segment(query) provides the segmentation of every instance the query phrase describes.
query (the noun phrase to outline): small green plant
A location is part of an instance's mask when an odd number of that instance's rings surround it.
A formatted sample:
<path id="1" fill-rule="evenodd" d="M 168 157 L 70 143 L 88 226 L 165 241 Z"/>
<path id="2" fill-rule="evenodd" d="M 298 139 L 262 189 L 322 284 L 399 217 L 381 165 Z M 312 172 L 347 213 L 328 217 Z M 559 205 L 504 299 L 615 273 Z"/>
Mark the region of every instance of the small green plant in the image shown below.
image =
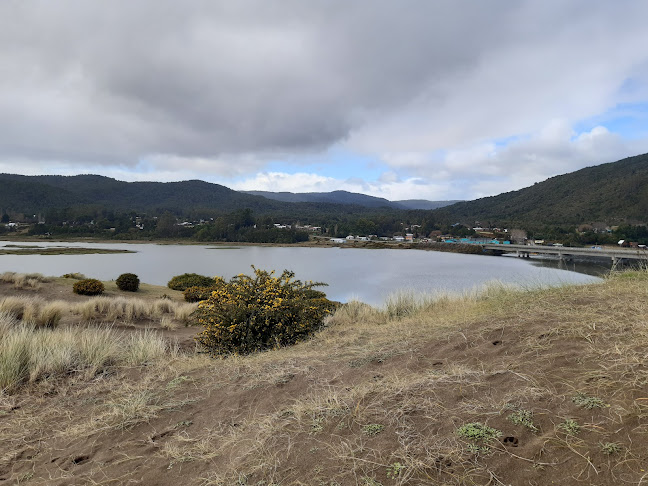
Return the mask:
<path id="1" fill-rule="evenodd" d="M 382 483 L 381 483 L 371 477 L 365 476 L 363 478 L 362 476 L 362 481 L 364 481 L 364 482 L 363 486 L 382 486 Z"/>
<path id="2" fill-rule="evenodd" d="M 175 388 L 184 382 L 190 380 L 190 378 L 186 376 L 182 375 L 180 375 L 168 382 L 166 386 L 166 390 L 171 390 Z"/>
<path id="3" fill-rule="evenodd" d="M 405 465 L 404 465 L 399 462 L 395 462 L 387 466 L 387 477 L 391 479 L 397 479 L 405 468 Z"/>
<path id="4" fill-rule="evenodd" d="M 572 402 L 578 406 L 589 410 L 597 408 L 602 408 L 606 406 L 605 402 L 601 399 L 597 397 L 593 397 L 582 393 L 578 393 L 577 395 L 572 398 Z"/>
<path id="5" fill-rule="evenodd" d="M 378 435 L 380 433 L 384 430 L 384 425 L 380 424 L 369 424 L 362 427 L 362 431 L 365 435 L 372 436 Z"/>
<path id="6" fill-rule="evenodd" d="M 609 455 L 615 454 L 621 452 L 622 448 L 621 444 L 614 442 L 609 442 L 605 443 L 600 443 L 600 447 L 602 452 Z"/>
<path id="7" fill-rule="evenodd" d="M 467 449 L 470 453 L 477 455 L 482 454 L 480 455 L 485 455 L 490 454 L 491 450 L 490 446 L 484 445 L 474 444 L 470 443 L 472 444 L 468 444 Z"/>
<path id="8" fill-rule="evenodd" d="M 78 281 L 74 283 L 73 288 L 73 292 L 80 295 L 88 295 L 90 296 L 99 295 L 103 293 L 105 289 L 103 283 L 96 279 L 84 279 Z"/>
<path id="9" fill-rule="evenodd" d="M 578 435 L 581 429 L 581 427 L 575 420 L 571 419 L 566 419 L 564 422 L 559 424 L 557 428 L 570 435 Z"/>
<path id="10" fill-rule="evenodd" d="M 193 273 L 186 273 L 181 275 L 175 276 L 168 282 L 167 286 L 173 290 L 185 291 L 187 288 L 196 286 L 201 287 L 209 287 L 215 284 L 215 279 L 205 276 Z"/>
<path id="11" fill-rule="evenodd" d="M 294 273 L 285 270 L 278 278 L 273 273 L 253 268 L 254 276 L 238 275 L 212 292 L 209 298 L 200 302 L 196 314 L 197 322 L 205 328 L 195 339 L 212 354 L 247 354 L 257 351 L 295 344 L 311 335 L 322 326 L 324 317 L 331 313 L 336 304 L 325 298 L 324 293 L 313 290 L 314 286 L 324 284 L 304 283 L 294 279 Z"/>
<path id="12" fill-rule="evenodd" d="M 458 428 L 456 432 L 459 437 L 471 442 L 468 447 L 468 451 L 475 453 L 486 453 L 490 452 L 490 442 L 502 435 L 501 431 L 480 423 L 468 423 Z"/>
<path id="13" fill-rule="evenodd" d="M 116 280 L 116 284 L 120 291 L 136 292 L 139 289 L 140 281 L 137 275 L 130 273 L 124 273 L 119 276 Z"/>
<path id="14" fill-rule="evenodd" d="M 457 429 L 457 435 L 462 438 L 475 442 L 487 442 L 501 436 L 501 431 L 480 423 L 467 423 Z"/>
<path id="15" fill-rule="evenodd" d="M 533 414 L 530 410 L 519 409 L 512 413 L 507 417 L 513 424 L 517 425 L 521 425 L 535 432 L 539 429 L 534 425 L 533 420 Z"/>
<path id="16" fill-rule="evenodd" d="M 192 425 L 193 423 L 193 421 L 189 420 L 183 420 L 185 421 L 181 421 L 174 425 L 174 428 L 177 429 L 183 427 L 188 427 Z"/>
<path id="17" fill-rule="evenodd" d="M 312 419 L 310 431 L 311 434 L 315 434 L 321 432 L 324 428 L 323 424 L 324 422 L 324 417 L 318 416 L 316 416 Z"/>

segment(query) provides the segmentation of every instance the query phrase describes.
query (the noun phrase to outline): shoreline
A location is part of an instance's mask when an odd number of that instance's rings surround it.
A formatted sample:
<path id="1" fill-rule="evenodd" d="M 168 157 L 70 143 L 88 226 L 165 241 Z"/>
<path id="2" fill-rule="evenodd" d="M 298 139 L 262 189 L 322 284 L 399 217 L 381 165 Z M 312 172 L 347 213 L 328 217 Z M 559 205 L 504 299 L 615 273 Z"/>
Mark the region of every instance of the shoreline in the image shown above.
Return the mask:
<path id="1" fill-rule="evenodd" d="M 483 252 L 482 245 L 466 245 L 458 243 L 421 243 L 377 241 L 373 240 L 367 241 L 358 241 L 350 240 L 344 243 L 333 243 L 326 239 L 310 240 L 305 242 L 289 243 L 265 243 L 210 241 L 202 242 L 184 239 L 174 239 L 164 240 L 160 239 L 144 240 L 110 240 L 99 238 L 83 237 L 72 239 L 28 237 L 22 236 L 10 238 L 4 235 L 0 238 L 0 242 L 40 243 L 85 243 L 108 244 L 151 244 L 162 245 L 213 246 L 244 247 L 248 246 L 265 247 L 291 247 L 361 249 L 389 249 L 434 251 L 492 256 Z"/>

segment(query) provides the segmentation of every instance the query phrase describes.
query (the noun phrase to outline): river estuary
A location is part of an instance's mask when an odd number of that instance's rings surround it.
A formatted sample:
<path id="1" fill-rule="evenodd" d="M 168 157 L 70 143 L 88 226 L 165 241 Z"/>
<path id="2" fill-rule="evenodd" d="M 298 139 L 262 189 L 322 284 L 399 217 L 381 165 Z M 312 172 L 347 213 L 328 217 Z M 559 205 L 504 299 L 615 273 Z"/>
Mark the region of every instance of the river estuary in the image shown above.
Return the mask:
<path id="1" fill-rule="evenodd" d="M 414 290 L 418 292 L 461 292 L 470 290 L 492 281 L 499 281 L 526 287 L 594 282 L 599 278 L 579 271 L 592 272 L 592 268 L 582 267 L 558 268 L 558 263 L 511 257 L 498 257 L 415 250 L 288 247 L 136 244 L 114 243 L 62 243 L 48 242 L 26 243 L 0 241 L 0 248 L 10 245 L 37 245 L 41 247 L 80 247 L 130 250 L 136 253 L 69 255 L 0 255 L 0 272 L 11 271 L 23 273 L 37 272 L 47 275 L 59 276 L 66 273 L 80 272 L 87 276 L 104 280 L 111 280 L 126 272 L 136 273 L 142 282 L 165 285 L 172 276 L 184 273 L 196 273 L 212 276 L 218 275 L 228 279 L 236 274 L 252 272 L 250 266 L 280 272 L 284 269 L 293 270 L 298 279 L 329 283 L 329 287 L 323 289 L 331 299 L 344 302 L 355 299 L 374 305 L 381 305 L 388 295 L 401 290 Z"/>

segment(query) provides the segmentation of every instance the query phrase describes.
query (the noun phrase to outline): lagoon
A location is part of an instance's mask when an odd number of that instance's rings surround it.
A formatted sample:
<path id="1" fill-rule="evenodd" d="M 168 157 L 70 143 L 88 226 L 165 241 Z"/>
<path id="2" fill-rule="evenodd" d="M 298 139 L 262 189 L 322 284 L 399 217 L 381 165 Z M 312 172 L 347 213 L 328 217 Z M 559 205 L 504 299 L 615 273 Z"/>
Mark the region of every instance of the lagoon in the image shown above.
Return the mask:
<path id="1" fill-rule="evenodd" d="M 79 271 L 87 276 L 104 280 L 113 280 L 123 273 L 129 272 L 137 274 L 142 282 L 164 286 L 172 276 L 184 273 L 196 273 L 228 279 L 240 273 L 251 274 L 251 265 L 264 270 L 274 270 L 278 273 L 285 269 L 294 271 L 298 279 L 328 283 L 328 287 L 322 288 L 330 299 L 346 302 L 355 299 L 374 305 L 382 305 L 388 295 L 403 290 L 427 293 L 468 291 L 492 281 L 498 281 L 525 287 L 594 282 L 600 280 L 594 276 L 558 268 L 557 264 L 504 256 L 500 257 L 416 250 L 289 247 L 188 245 L 69 242 L 39 242 L 34 244 L 43 247 L 75 247 L 129 250 L 136 253 L 69 255 L 0 255 L 0 273 L 10 271 L 58 276 Z M 0 250 L 7 245 L 26 244 L 0 240 Z"/>

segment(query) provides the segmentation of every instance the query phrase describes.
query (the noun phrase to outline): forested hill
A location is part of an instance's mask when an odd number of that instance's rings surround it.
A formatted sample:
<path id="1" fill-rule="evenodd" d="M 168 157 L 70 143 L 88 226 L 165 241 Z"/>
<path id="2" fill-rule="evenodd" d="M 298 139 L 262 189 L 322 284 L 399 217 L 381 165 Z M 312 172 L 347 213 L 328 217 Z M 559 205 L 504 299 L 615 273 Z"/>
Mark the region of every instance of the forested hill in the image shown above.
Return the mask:
<path id="1" fill-rule="evenodd" d="M 216 216 L 250 208 L 256 215 L 272 215 L 293 221 L 301 219 L 319 221 L 332 215 L 353 215 L 357 216 L 383 214 L 408 211 L 406 209 L 374 204 L 368 206 L 361 204 L 354 198 L 341 198 L 337 201 L 307 202 L 285 202 L 235 191 L 224 186 L 197 180 L 178 182 L 125 182 L 97 175 L 57 176 L 50 175 L 32 176 L 0 174 L 0 211 L 9 213 L 36 214 L 51 214 L 55 210 L 72 209 L 72 215 L 105 210 L 120 212 L 142 212 L 154 215 L 168 211 L 178 216 L 197 217 Z"/>
<path id="2" fill-rule="evenodd" d="M 556 176 L 527 188 L 494 196 L 456 204 L 434 211 L 439 217 L 472 225 L 478 222 L 483 225 L 504 226 L 517 225 L 528 228 L 541 225 L 577 225 L 582 223 L 603 222 L 612 225 L 622 223 L 648 223 L 648 153 L 614 162 L 586 168 L 564 175 Z"/>
<path id="3" fill-rule="evenodd" d="M 0 174 L 0 208 L 20 212 L 40 212 L 48 209 L 75 206 L 100 206 L 115 210 L 136 210 L 140 211 L 167 210 L 178 212 L 193 208 L 209 208 L 230 211 L 242 208 L 250 208 L 254 210 L 268 210 L 281 209 L 281 203 L 263 198 L 237 192 L 220 185 L 196 180 L 166 183 L 154 182 L 125 182 L 97 175 L 57 176 L 48 175 L 40 176 L 25 176 L 6 174 Z"/>
<path id="4" fill-rule="evenodd" d="M 398 203 L 387 200 L 387 199 L 339 190 L 340 191 L 305 193 L 279 192 L 257 191 L 244 191 L 244 193 L 260 196 L 274 200 L 286 202 L 312 202 L 341 204 L 354 204 L 366 207 L 387 207 L 401 209 L 406 209 Z"/>
<path id="5" fill-rule="evenodd" d="M 450 205 L 460 201 L 456 200 L 448 201 L 434 201 L 414 199 L 392 201 L 382 198 L 352 192 L 337 190 L 339 191 L 304 193 L 280 192 L 256 191 L 243 191 L 246 193 L 265 197 L 270 199 L 287 202 L 319 202 L 339 204 L 353 204 L 370 208 L 375 208 L 386 207 L 396 209 L 426 210 L 435 209 Z"/>

